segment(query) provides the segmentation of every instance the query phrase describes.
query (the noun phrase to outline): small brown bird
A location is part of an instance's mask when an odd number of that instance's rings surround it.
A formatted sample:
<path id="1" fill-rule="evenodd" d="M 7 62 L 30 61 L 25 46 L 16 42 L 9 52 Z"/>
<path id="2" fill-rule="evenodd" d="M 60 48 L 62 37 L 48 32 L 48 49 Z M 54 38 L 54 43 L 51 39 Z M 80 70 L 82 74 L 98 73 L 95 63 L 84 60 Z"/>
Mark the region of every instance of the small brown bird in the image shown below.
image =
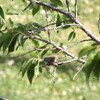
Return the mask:
<path id="1" fill-rule="evenodd" d="M 44 60 L 43 60 L 46 64 L 46 65 L 50 66 L 48 65 L 53 65 L 54 63 L 57 59 L 58 55 L 61 51 L 61 50 L 55 54 L 44 58 Z"/>
<path id="2" fill-rule="evenodd" d="M 54 56 L 48 56 L 50 57 L 46 57 L 45 56 L 44 61 L 47 65 L 53 65 L 56 60 L 56 57 Z"/>

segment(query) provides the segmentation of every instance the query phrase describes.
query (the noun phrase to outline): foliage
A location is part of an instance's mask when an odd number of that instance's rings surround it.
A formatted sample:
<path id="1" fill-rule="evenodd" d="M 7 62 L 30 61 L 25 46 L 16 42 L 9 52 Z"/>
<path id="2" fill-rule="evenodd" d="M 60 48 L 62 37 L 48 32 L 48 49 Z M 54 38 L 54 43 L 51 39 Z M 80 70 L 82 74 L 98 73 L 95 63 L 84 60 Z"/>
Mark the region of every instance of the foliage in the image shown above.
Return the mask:
<path id="1" fill-rule="evenodd" d="M 21 11 L 23 12 L 15 13 L 16 12 L 9 13 L 9 10 L 6 10 L 7 13 L 5 13 L 4 8 L 0 7 L 0 48 L 5 54 L 5 52 L 9 54 L 9 53 L 17 51 L 20 47 L 24 47 L 24 45 L 28 40 L 30 41 L 32 46 L 34 46 L 34 49 L 28 52 L 31 54 L 33 53 L 33 55 L 28 58 L 24 61 L 20 71 L 22 74 L 22 78 L 26 72 L 29 81 L 31 85 L 33 77 L 38 77 L 42 71 L 42 67 L 47 65 L 50 66 L 58 67 L 69 62 L 76 61 L 82 63 L 82 66 L 85 65 L 84 70 L 85 68 L 86 78 L 88 81 L 91 75 L 95 76 L 99 81 L 100 71 L 100 40 L 93 35 L 77 18 L 77 2 L 75 2 L 75 7 L 74 12 L 71 8 L 71 6 L 68 0 L 58 0 L 57 1 L 53 0 L 49 0 L 47 1 L 43 0 L 43 2 L 35 0 L 36 1 L 28 0 L 22 0 L 19 2 L 23 2 L 25 4 L 25 8 Z M 69 45 L 74 42 L 78 35 L 76 31 L 80 29 L 85 32 L 87 36 L 90 39 L 83 39 L 78 42 L 78 41 L 72 46 L 67 47 L 61 38 L 58 45 L 53 39 L 53 34 L 54 34 L 58 35 L 59 31 L 69 30 L 70 29 L 71 30 L 70 34 L 66 37 L 67 39 L 68 45 Z M 13 21 L 11 17 L 7 19 L 6 16 L 16 15 L 17 16 L 31 11 L 32 16 L 37 21 L 35 21 L 24 23 Z M 91 41 L 89 45 L 84 47 L 76 54 L 80 56 L 76 56 L 70 52 L 69 52 L 65 49 L 70 49 L 70 47 L 74 47 L 80 43 L 83 43 L 89 41 Z M 39 18 L 37 18 L 37 16 L 41 17 L 41 21 L 43 20 L 43 22 L 39 22 Z M 44 11 L 44 15 L 41 15 L 40 11 Z M 59 58 L 63 57 L 65 58 L 60 61 L 59 62 Z M 50 58 L 48 59 L 45 62 L 45 58 Z M 53 61 L 52 58 L 57 58 Z M 66 5 L 68 10 L 67 12 L 66 10 Z M 53 52 L 55 54 L 52 56 Z M 60 9 L 65 8 L 62 10 Z M 60 53 L 60 54 L 57 53 L 61 52 Z M 85 56 L 85 61 L 84 59 Z"/>

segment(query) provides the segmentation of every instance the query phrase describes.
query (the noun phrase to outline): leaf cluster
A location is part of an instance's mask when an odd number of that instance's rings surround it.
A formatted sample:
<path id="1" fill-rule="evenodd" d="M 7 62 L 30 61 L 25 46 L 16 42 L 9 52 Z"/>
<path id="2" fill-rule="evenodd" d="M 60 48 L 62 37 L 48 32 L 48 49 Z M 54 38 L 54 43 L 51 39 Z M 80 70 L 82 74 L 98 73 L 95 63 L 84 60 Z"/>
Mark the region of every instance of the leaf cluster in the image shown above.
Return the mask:
<path id="1" fill-rule="evenodd" d="M 25 42 L 28 40 L 30 40 L 32 44 L 33 47 L 33 44 L 35 48 L 34 50 L 36 54 L 34 57 L 24 61 L 24 62 L 20 70 L 21 73 L 23 78 L 26 72 L 30 84 L 32 84 L 32 81 L 33 77 L 38 77 L 40 74 L 42 70 L 41 69 L 42 62 L 40 61 L 41 57 L 43 59 L 44 56 L 47 56 L 49 50 L 53 51 L 52 52 L 52 53 L 56 53 L 59 51 L 63 51 L 60 53 L 64 54 L 65 60 L 67 55 L 72 61 L 75 60 L 82 63 L 85 63 L 85 67 L 84 67 L 86 75 L 86 79 L 88 82 L 91 75 L 95 76 L 99 81 L 100 71 L 100 44 L 96 42 L 97 40 L 89 33 L 88 33 L 89 35 L 88 36 L 92 37 L 92 40 L 96 40 L 95 43 L 93 43 L 88 46 L 87 46 L 81 50 L 80 51 L 78 54 L 79 54 L 79 57 L 74 56 L 74 55 L 66 50 L 67 46 L 66 47 L 64 43 L 62 43 L 62 38 L 61 41 L 58 41 L 58 44 L 53 41 L 51 32 L 53 29 L 53 33 L 55 30 L 60 31 L 57 29 L 63 30 L 67 30 L 69 27 L 71 31 L 67 37 L 65 37 L 68 43 L 73 43 L 73 41 L 76 37 L 77 33 L 76 34 L 76 29 L 80 28 L 81 29 L 85 32 L 89 32 L 90 31 L 85 30 L 83 25 L 81 25 L 79 21 L 79 24 L 77 18 L 73 17 L 73 15 L 75 12 L 69 11 L 71 7 L 67 4 L 64 10 L 58 9 L 60 8 L 64 8 L 65 4 L 64 5 L 65 1 L 63 0 L 41 0 L 45 2 L 43 4 L 40 0 L 40 3 L 33 1 L 32 3 L 32 0 L 21 0 L 25 5 L 26 7 L 22 10 L 21 14 L 25 13 L 26 10 L 31 10 L 31 13 L 34 20 L 34 16 L 37 17 L 37 18 L 35 22 L 29 22 L 25 24 L 13 22 L 12 18 L 7 19 L 2 7 L 0 5 L 0 48 L 3 52 L 4 54 L 5 52 L 10 53 L 16 51 L 20 46 L 24 46 Z M 41 25 L 37 20 L 40 17 L 44 18 L 45 20 L 45 22 Z M 41 10 L 45 11 L 45 17 L 45 19 L 44 17 L 44 15 L 41 15 Z M 86 58 L 84 62 L 82 58 L 85 56 Z M 69 12 L 67 13 L 66 14 L 66 9 L 67 7 Z M 9 15 L 14 15 L 14 13 L 9 13 Z M 61 59 L 62 62 L 60 63 L 64 64 L 63 59 Z M 42 34 L 42 32 L 44 32 L 48 34 Z M 55 10 L 55 14 L 53 10 L 53 8 Z M 72 12 L 72 14 L 68 14 L 71 12 Z M 51 18 L 49 22 L 49 17 Z M 45 7 L 42 5 L 46 5 Z M 46 3 L 47 3 L 48 3 L 47 6 Z M 75 46 L 74 44 L 73 48 Z M 35 56 L 38 55 L 38 57 Z M 69 59 L 68 57 L 67 61 Z M 8 26 L 7 24 L 8 21 Z"/>
<path id="2" fill-rule="evenodd" d="M 38 60 L 31 58 L 28 60 L 24 61 L 24 62 L 20 70 L 21 74 L 22 72 L 22 76 L 23 78 L 26 72 L 27 74 L 28 79 L 30 83 L 31 85 L 32 83 L 33 77 L 37 78 L 40 74 L 42 71 L 40 64 L 41 62 Z"/>
<path id="3" fill-rule="evenodd" d="M 86 63 L 84 69 L 86 70 L 84 70 L 86 74 L 86 79 L 88 83 L 89 81 L 90 76 L 97 78 L 97 80 L 99 80 L 100 74 L 100 45 L 98 43 L 94 43 L 90 46 L 88 46 L 82 49 L 79 53 L 79 57 L 86 56 L 87 56 L 87 58 Z"/>

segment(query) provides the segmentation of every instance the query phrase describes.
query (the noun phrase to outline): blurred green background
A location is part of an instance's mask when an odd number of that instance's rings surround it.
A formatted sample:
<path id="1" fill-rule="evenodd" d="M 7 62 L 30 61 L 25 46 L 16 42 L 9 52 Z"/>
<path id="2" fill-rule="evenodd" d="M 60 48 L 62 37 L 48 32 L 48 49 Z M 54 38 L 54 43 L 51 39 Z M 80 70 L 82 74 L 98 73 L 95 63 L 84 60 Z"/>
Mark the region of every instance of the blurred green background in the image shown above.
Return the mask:
<path id="1" fill-rule="evenodd" d="M 9 55 L 7 56 L 0 51 L 0 97 L 4 97 L 10 100 L 100 100 L 100 82 L 97 82 L 95 78 L 91 79 L 89 88 L 85 81 L 85 76 L 84 72 L 79 73 L 75 79 L 76 80 L 72 80 L 73 77 L 79 68 L 78 64 L 74 62 L 75 63 L 68 64 L 64 66 L 57 68 L 55 83 L 52 82 L 53 72 L 52 74 L 53 68 L 45 68 L 44 67 L 43 72 L 39 78 L 35 79 L 34 78 L 31 87 L 27 79 L 27 76 L 26 76 L 22 79 L 20 74 L 18 74 L 19 70 L 22 64 L 23 63 L 19 62 L 22 58 L 18 58 L 17 60 L 9 59 Z M 97 36 L 98 36 L 97 22 L 99 13 L 100 13 L 100 0 L 80 0 L 78 4 L 78 9 L 79 15 L 78 17 L 83 23 L 87 27 Z M 10 0 L 0 0 L 0 6 L 4 9 L 5 13 L 8 8 L 13 11 L 20 12 L 24 7 L 25 6 L 20 0 L 15 0 L 15 2 L 10 2 Z M 10 17 L 14 20 L 13 21 L 24 23 L 26 23 L 30 21 L 36 21 L 36 20 L 40 21 L 40 23 L 43 23 L 43 20 L 41 21 L 41 17 L 39 17 L 35 16 L 34 19 L 30 13 L 31 12 L 26 12 L 22 15 L 16 16 L 17 15 L 13 15 Z M 31 44 L 27 46 L 28 43 L 26 43 L 27 48 L 22 48 L 14 53 L 12 53 L 13 56 L 22 54 L 24 51 L 28 51 L 27 47 L 28 48 L 31 48 Z M 78 30 L 79 35 L 77 37 L 79 38 L 76 40 L 79 40 L 84 37 L 86 37 L 86 35 L 84 33 L 82 36 L 82 31 Z M 64 37 L 64 35 L 60 33 L 61 37 L 54 40 L 57 41 Z M 77 52 L 74 50 L 70 50 L 74 53 Z M 81 47 L 77 47 L 75 49 L 77 50 Z M 70 0 L 70 2 L 73 2 L 75 0 Z M 7 15 L 7 19 L 8 18 L 11 16 Z M 41 13 L 43 13 L 42 10 Z M 17 65 L 16 63 L 17 61 Z"/>

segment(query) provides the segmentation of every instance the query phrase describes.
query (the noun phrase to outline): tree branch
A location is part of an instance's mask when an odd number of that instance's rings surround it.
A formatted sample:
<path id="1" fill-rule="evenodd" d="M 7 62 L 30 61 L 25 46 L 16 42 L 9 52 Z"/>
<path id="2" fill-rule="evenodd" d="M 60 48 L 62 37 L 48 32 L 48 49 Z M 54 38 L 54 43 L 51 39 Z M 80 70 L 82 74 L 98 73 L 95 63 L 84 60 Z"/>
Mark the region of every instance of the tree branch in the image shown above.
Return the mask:
<path id="1" fill-rule="evenodd" d="M 100 12 L 99 14 L 98 25 L 98 30 L 100 34 Z"/>
<path id="2" fill-rule="evenodd" d="M 82 66 L 73 77 L 73 81 L 74 80 L 76 76 L 80 73 L 80 71 L 84 68 L 85 64 L 82 65 Z"/>
<path id="3" fill-rule="evenodd" d="M 91 31 L 90 31 L 79 21 L 68 12 L 67 14 L 66 12 L 62 10 L 52 6 L 46 3 L 38 1 L 34 1 L 36 4 L 46 7 L 53 10 L 54 11 L 58 12 L 64 15 L 69 18 L 74 22 L 77 24 L 79 24 L 81 29 L 88 35 L 86 36 L 88 36 L 94 41 L 98 43 L 100 43 L 100 39 L 96 38 Z"/>
<path id="4" fill-rule="evenodd" d="M 67 47 L 67 49 L 68 49 L 80 43 L 90 41 L 93 39 L 84 39 L 82 40 L 77 42 Z"/>
<path id="5" fill-rule="evenodd" d="M 71 13 L 70 4 L 69 6 L 69 2 L 70 1 L 66 0 L 66 4 L 68 9 L 68 12 Z"/>
<path id="6" fill-rule="evenodd" d="M 44 49 L 42 49 L 43 46 L 40 47 L 40 48 L 35 48 L 22 54 L 17 56 L 10 57 L 9 59 L 15 59 L 20 57 L 26 55 L 34 51 L 43 51 Z M 45 45 L 44 45 L 45 46 Z"/>
<path id="7" fill-rule="evenodd" d="M 75 11 L 75 18 L 77 18 L 77 0 L 75 0 L 75 4 L 74 6 L 75 8 L 74 7 Z"/>
<path id="8" fill-rule="evenodd" d="M 72 58 L 72 59 L 76 59 L 75 60 L 84 64 L 86 62 L 84 61 L 85 60 L 79 59 L 75 56 L 68 52 L 64 49 L 55 44 L 54 42 L 50 42 L 41 38 L 40 38 L 33 36 L 33 38 L 46 43 L 49 44 L 50 44 L 56 48 L 56 49 L 61 51 L 67 55 L 68 56 Z"/>
<path id="9" fill-rule="evenodd" d="M 61 62 L 54 62 L 58 65 L 62 65 L 68 63 L 75 61 L 77 61 L 77 59 L 73 59 L 69 60 Z"/>
<path id="10" fill-rule="evenodd" d="M 50 42 L 51 40 L 50 31 L 48 27 L 49 23 L 48 18 L 48 12 L 46 7 L 45 9 L 45 13 L 47 24 L 47 28 L 48 38 Z"/>
<path id="11" fill-rule="evenodd" d="M 57 26 L 59 27 L 49 28 L 49 30 L 55 30 L 66 27 L 67 26 L 72 26 L 81 27 L 77 24 L 64 24 L 66 25 Z"/>

